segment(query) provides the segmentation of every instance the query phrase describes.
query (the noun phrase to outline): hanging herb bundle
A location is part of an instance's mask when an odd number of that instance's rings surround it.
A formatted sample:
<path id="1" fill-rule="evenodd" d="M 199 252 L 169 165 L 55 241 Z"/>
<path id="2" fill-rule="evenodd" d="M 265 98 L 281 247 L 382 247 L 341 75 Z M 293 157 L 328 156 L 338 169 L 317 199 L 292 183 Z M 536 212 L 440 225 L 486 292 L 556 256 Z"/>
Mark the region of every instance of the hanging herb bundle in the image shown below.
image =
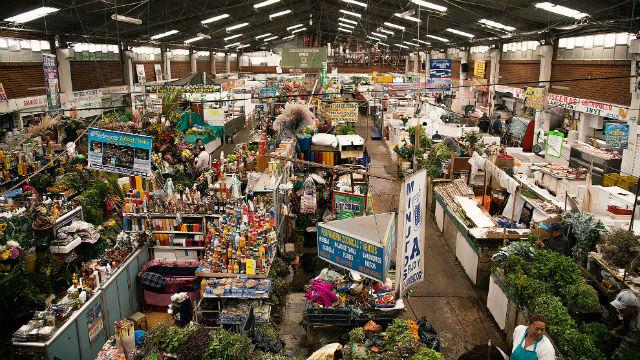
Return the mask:
<path id="1" fill-rule="evenodd" d="M 600 235 L 604 234 L 606 230 L 603 223 L 600 220 L 596 220 L 592 215 L 584 213 L 566 213 L 562 220 L 562 224 L 571 226 L 571 232 L 576 240 L 576 244 L 572 250 L 575 258 L 582 264 L 586 263 L 587 253 L 593 250 L 593 246 Z"/>

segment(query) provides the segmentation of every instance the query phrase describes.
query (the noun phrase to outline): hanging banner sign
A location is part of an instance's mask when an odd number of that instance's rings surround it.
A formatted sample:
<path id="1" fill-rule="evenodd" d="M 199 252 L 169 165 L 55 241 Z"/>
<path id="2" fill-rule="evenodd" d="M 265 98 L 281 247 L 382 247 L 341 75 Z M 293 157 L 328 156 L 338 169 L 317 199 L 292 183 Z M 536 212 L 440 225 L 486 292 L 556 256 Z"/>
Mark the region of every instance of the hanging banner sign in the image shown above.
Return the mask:
<path id="1" fill-rule="evenodd" d="M 512 94 L 513 98 L 524 99 L 525 97 L 525 92 L 524 88 L 512 87 L 501 85 L 495 85 L 494 88 L 496 92 L 508 93 Z"/>
<path id="2" fill-rule="evenodd" d="M 549 107 L 558 107 L 570 110 L 573 110 L 593 115 L 600 116 L 623 121 L 629 120 L 633 121 L 637 121 L 637 116 L 627 107 L 614 104 L 590 100 L 555 94 L 548 94 L 548 98 L 547 102 Z"/>
<path id="3" fill-rule="evenodd" d="M 320 101 L 319 104 L 318 113 L 327 119 L 333 122 L 357 122 L 359 113 L 358 111 L 359 103 L 357 102 L 332 102 Z"/>
<path id="4" fill-rule="evenodd" d="M 436 78 L 442 79 L 443 78 L 451 78 L 452 59 L 430 59 L 429 77 L 433 79 Z"/>
<path id="5" fill-rule="evenodd" d="M 221 85 L 163 85 L 161 86 L 149 86 L 145 87 L 146 93 L 214 93 L 221 92 Z"/>
<path id="6" fill-rule="evenodd" d="M 221 108 L 208 108 L 204 109 L 204 120 L 208 125 L 215 126 L 224 126 L 224 110 Z"/>
<path id="7" fill-rule="evenodd" d="M 356 216 L 363 216 L 366 208 L 366 196 L 358 194 L 336 191 L 334 189 L 332 197 L 333 197 L 332 204 L 333 204 L 332 211 L 337 214 L 341 214 L 343 212 L 348 212 Z"/>
<path id="8" fill-rule="evenodd" d="M 525 90 L 525 106 L 531 108 L 538 110 L 544 109 L 544 100 L 546 91 L 546 87 L 526 87 Z"/>
<path id="9" fill-rule="evenodd" d="M 549 108 L 558 107 L 570 110 L 577 110 L 580 102 L 580 99 L 573 97 L 553 94 L 549 93 L 547 97 L 547 103 Z"/>
<path id="10" fill-rule="evenodd" d="M 156 81 L 160 81 L 163 80 L 163 75 L 161 65 L 156 63 L 155 65 L 154 63 L 154 70 Z"/>
<path id="11" fill-rule="evenodd" d="M 398 219 L 398 228 L 400 236 L 397 245 L 397 276 L 399 277 L 396 282 L 400 292 L 401 297 L 410 289 L 424 280 L 424 255 L 425 233 L 425 217 L 426 211 L 425 206 L 426 188 L 427 180 L 426 171 L 423 170 L 413 175 L 405 180 L 402 186 L 399 208 L 400 212 Z"/>
<path id="12" fill-rule="evenodd" d="M 323 89 L 325 85 L 326 87 L 327 81 L 327 62 L 322 62 L 321 79 L 321 86 Z"/>
<path id="13" fill-rule="evenodd" d="M 429 84 L 425 83 L 392 83 L 387 85 L 387 89 L 390 91 L 404 91 L 421 90 L 429 88 Z"/>
<path id="14" fill-rule="evenodd" d="M 130 175 L 151 176 L 151 165 L 152 137 L 134 134 L 118 132 L 92 128 L 88 128 L 88 135 L 89 152 L 88 157 L 88 168 L 92 169 L 112 172 Z"/>
<path id="15" fill-rule="evenodd" d="M 480 78 L 484 78 L 485 74 L 485 61 L 480 61 L 476 60 L 475 62 L 474 60 L 474 77 Z"/>
<path id="16" fill-rule="evenodd" d="M 611 123 L 607 123 L 604 128 L 605 140 L 607 145 L 613 148 L 620 149 L 628 149 L 629 131 L 629 124 Z"/>
<path id="17" fill-rule="evenodd" d="M 60 98 L 59 81 L 57 65 L 56 60 L 56 56 L 51 54 L 43 54 L 43 65 L 47 100 L 47 104 L 48 110 L 60 110 L 61 108 Z"/>
<path id="18" fill-rule="evenodd" d="M 319 48 L 282 48 L 282 61 L 281 59 L 282 68 L 289 69 L 321 69 L 323 62 L 328 62 L 328 52 L 326 47 L 321 47 Z"/>
<path id="19" fill-rule="evenodd" d="M 564 133 L 556 131 L 549 131 L 547 134 L 547 140 L 546 155 L 551 157 L 560 158 L 562 155 L 562 148 L 564 136 Z"/>

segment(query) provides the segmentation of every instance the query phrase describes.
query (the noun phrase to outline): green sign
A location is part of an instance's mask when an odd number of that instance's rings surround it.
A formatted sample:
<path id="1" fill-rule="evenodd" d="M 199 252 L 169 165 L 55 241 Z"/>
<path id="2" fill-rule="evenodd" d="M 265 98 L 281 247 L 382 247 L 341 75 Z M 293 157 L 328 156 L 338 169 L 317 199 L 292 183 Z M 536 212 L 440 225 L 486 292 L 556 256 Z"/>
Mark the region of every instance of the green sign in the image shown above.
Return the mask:
<path id="1" fill-rule="evenodd" d="M 333 193 L 333 211 L 337 214 L 339 218 L 342 218 L 342 213 L 346 213 L 344 217 L 363 216 L 366 209 L 366 196 L 364 195 L 342 192 L 334 190 Z"/>
<path id="2" fill-rule="evenodd" d="M 323 90 L 327 83 L 327 62 L 322 62 L 321 82 L 321 88 L 322 86 Z"/>
<path id="3" fill-rule="evenodd" d="M 323 62 L 327 63 L 327 50 L 326 46 L 321 48 L 282 48 L 282 68 L 301 69 L 321 69 Z"/>
<path id="4" fill-rule="evenodd" d="M 552 157 L 560 158 L 562 154 L 562 144 L 563 146 L 564 133 L 557 131 L 548 131 L 547 134 L 547 140 L 546 155 Z"/>

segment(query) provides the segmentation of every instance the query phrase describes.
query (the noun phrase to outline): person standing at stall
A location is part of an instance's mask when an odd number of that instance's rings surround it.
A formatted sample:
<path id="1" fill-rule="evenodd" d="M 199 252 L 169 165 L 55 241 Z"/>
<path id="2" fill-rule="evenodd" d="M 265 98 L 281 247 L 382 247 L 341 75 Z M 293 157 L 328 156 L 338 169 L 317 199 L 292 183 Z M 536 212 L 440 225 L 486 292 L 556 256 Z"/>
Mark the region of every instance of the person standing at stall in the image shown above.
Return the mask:
<path id="1" fill-rule="evenodd" d="M 613 334 L 622 338 L 622 342 L 612 359 L 624 359 L 623 353 L 632 353 L 640 351 L 640 301 L 636 295 L 630 289 L 625 289 L 620 291 L 614 300 L 610 304 L 616 309 L 621 325 L 613 330 Z"/>
<path id="2" fill-rule="evenodd" d="M 520 325 L 515 328 L 513 336 L 513 346 L 510 360 L 556 360 L 555 350 L 549 338 L 545 336 L 546 324 L 546 320 L 542 315 L 534 314 L 529 317 L 526 325 Z"/>

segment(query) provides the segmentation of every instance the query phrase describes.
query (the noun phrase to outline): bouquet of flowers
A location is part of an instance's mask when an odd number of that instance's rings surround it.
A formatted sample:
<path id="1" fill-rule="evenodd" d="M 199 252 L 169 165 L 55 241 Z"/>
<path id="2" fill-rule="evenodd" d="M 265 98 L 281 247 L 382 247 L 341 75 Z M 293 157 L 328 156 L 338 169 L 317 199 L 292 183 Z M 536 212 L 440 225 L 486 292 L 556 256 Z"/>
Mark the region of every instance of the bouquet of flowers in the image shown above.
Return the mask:
<path id="1" fill-rule="evenodd" d="M 19 244 L 15 241 L 11 240 L 4 245 L 0 245 L 0 261 L 14 260 L 18 258 L 22 254 L 23 250 Z"/>

